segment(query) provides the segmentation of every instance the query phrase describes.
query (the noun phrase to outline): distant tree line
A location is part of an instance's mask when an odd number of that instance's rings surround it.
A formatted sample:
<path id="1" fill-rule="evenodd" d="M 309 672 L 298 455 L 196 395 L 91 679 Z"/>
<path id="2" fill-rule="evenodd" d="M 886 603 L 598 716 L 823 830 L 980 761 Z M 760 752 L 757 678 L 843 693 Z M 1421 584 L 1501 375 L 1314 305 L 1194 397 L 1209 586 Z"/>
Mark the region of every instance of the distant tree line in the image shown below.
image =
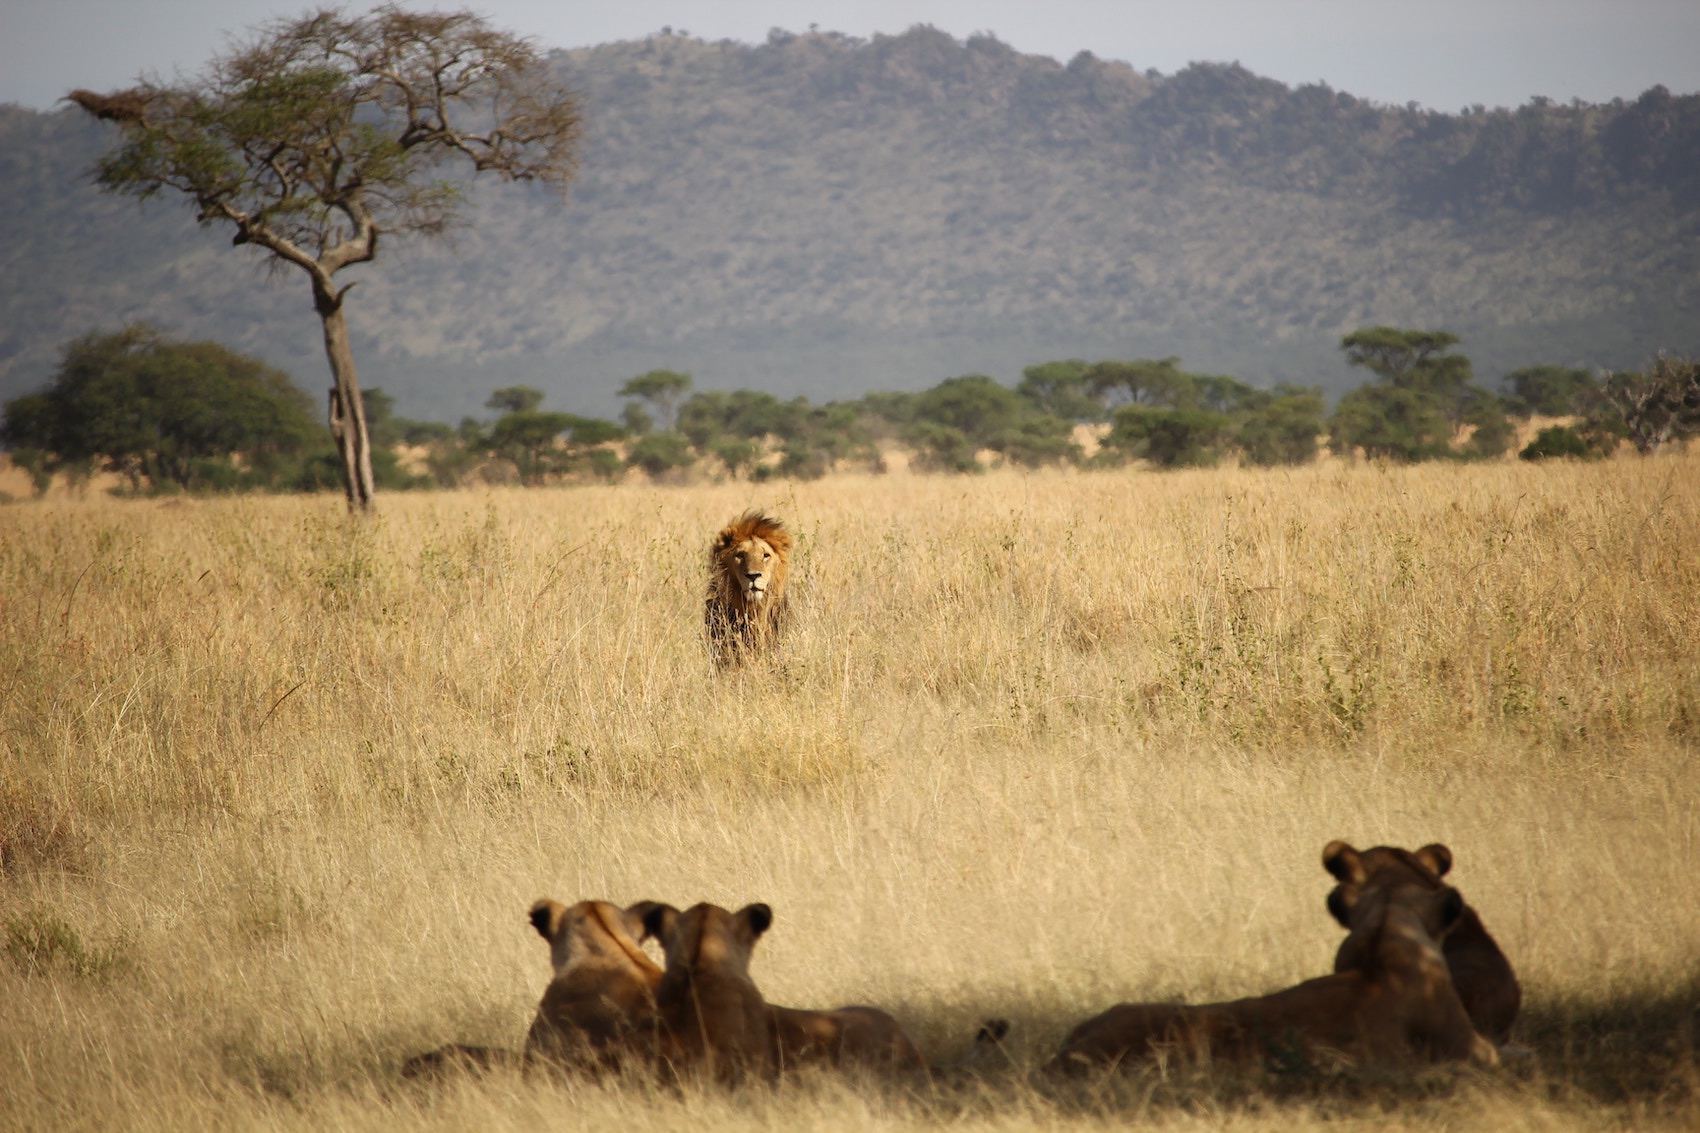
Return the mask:
<path id="1" fill-rule="evenodd" d="M 1329 409 L 1319 388 L 1284 385 L 1262 390 L 1229 376 L 1188 372 L 1177 359 L 1055 360 L 1028 366 L 1014 389 L 984 375 L 955 376 L 919 393 L 881 392 L 821 405 L 753 390 L 693 391 L 689 374 L 659 369 L 631 378 L 618 389 L 627 402 L 619 422 L 543 409 L 544 392 L 524 385 L 494 389 L 485 404 L 497 416 L 449 424 L 401 418 L 382 389 L 363 391 L 377 483 L 389 489 L 504 481 L 526 485 L 618 478 L 631 468 L 663 481 L 705 474 L 736 478 L 817 478 L 837 469 L 885 470 L 885 452 L 902 448 L 917 471 L 970 474 L 990 465 L 1116 467 L 1139 459 L 1156 468 L 1201 467 L 1231 459 L 1260 468 L 1314 461 L 1324 438 L 1333 452 L 1400 463 L 1501 458 L 1518 432 L 1512 421 L 1538 415 L 1569 419 L 1543 429 L 1519 454 L 1526 459 L 1604 456 L 1626 441 L 1643 454 L 1700 432 L 1700 363 L 1659 354 L 1644 371 L 1604 374 L 1547 364 L 1505 374 L 1496 392 L 1478 385 L 1455 334 L 1375 325 L 1346 334 L 1340 344 L 1349 362 L 1375 376 Z M 98 469 L 120 475 L 127 493 L 325 490 L 342 484 L 340 457 L 312 417 L 310 401 L 283 373 L 214 343 L 173 341 L 143 324 L 113 334 L 84 336 L 69 343 L 48 386 L 4 404 L 0 440 L 41 491 L 57 473 L 76 483 Z M 402 467 L 406 447 L 415 472 Z"/>

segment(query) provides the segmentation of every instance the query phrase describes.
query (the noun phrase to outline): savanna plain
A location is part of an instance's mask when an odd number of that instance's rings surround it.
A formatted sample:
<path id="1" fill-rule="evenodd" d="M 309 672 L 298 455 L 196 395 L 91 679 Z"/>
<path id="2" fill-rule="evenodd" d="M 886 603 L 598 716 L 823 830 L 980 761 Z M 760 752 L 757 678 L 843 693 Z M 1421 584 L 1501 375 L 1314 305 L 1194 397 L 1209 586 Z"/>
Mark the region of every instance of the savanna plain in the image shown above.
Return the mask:
<path id="1" fill-rule="evenodd" d="M 917 1128 L 1695 1128 L 1700 1114 L 1700 452 L 1579 464 L 1378 466 L 1332 462 L 1301 469 L 836 477 L 817 482 L 387 494 L 375 520 L 354 523 L 333 496 L 154 501 L 49 498 L 0 510 L 0 1129 Z M 813 1008 L 865 1001 L 889 1008 L 937 1063 L 962 1057 L 983 1017 L 1012 1020 L 1008 1063 L 936 1088 L 811 1076 L 736 1092 L 498 1074 L 425 1087 L 398 1078 L 404 1058 L 448 1041 L 519 1047 L 549 969 L 526 909 L 540 896 L 773 906 L 752 973 L 770 1001 Z M 1031 1075 L 1072 1024 L 1119 1000 L 1255 995 L 1327 971 L 1341 933 L 1325 912 L 1320 850 L 1329 839 L 1452 847 L 1452 876 L 1515 964 L 1526 993 L 1516 1038 L 1534 1053 L 1497 1070 L 1184 1069 L 1057 1086 Z M 717 674 L 700 635 L 707 543 L 719 525 L 752 504 L 784 517 L 797 534 L 792 623 L 779 656 Z"/>

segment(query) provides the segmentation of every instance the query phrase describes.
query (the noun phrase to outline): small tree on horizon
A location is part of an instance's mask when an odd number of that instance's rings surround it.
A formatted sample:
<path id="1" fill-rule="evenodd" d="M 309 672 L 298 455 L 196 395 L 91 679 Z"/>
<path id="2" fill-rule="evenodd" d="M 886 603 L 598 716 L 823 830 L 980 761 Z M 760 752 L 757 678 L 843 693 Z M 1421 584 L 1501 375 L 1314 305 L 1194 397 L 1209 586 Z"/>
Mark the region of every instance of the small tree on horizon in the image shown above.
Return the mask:
<path id="1" fill-rule="evenodd" d="M 1599 389 L 1599 383 L 1591 370 L 1544 364 L 1521 368 L 1505 375 L 1500 384 L 1508 410 L 1525 419 L 1531 415 L 1564 416 L 1585 412 L 1587 400 Z"/>
<path id="2" fill-rule="evenodd" d="M 1304 464 L 1314 460 L 1317 454 L 1317 438 L 1324 430 L 1325 401 L 1320 388 L 1279 385 L 1272 391 L 1248 399 L 1250 406 L 1235 428 L 1235 439 L 1247 464 L 1263 467 Z"/>
<path id="3" fill-rule="evenodd" d="M 1227 415 L 1207 409 L 1193 408 L 1180 409 L 1128 403 L 1113 414 L 1111 431 L 1104 439 L 1105 447 L 1127 456 L 1143 457 L 1160 468 L 1209 467 L 1218 463 L 1230 431 L 1230 420 Z"/>
<path id="4" fill-rule="evenodd" d="M 1598 395 L 1602 408 L 1606 409 L 1604 428 L 1619 425 L 1640 454 L 1654 453 L 1670 440 L 1683 441 L 1700 433 L 1700 361 L 1660 353 L 1653 358 L 1644 372 L 1613 372 L 1607 375 Z"/>
<path id="5" fill-rule="evenodd" d="M 1346 394 L 1339 402 L 1329 422 L 1330 446 L 1336 454 L 1348 454 L 1352 448 L 1362 448 L 1366 457 L 1406 463 L 1446 456 L 1452 428 L 1432 398 L 1416 390 L 1385 384 L 1364 384 Z"/>
<path id="6" fill-rule="evenodd" d="M 629 379 L 618 389 L 618 395 L 627 398 L 635 398 L 649 403 L 652 417 L 661 432 L 670 432 L 674 427 L 677 402 L 690 390 L 692 380 L 689 374 L 659 369 Z"/>
<path id="7" fill-rule="evenodd" d="M 533 387 L 523 386 L 513 386 L 495 389 L 485 403 L 486 408 L 497 410 L 507 414 L 532 412 L 540 406 L 544 396 L 543 392 Z"/>
<path id="8" fill-rule="evenodd" d="M 1095 363 L 1088 368 L 1084 376 L 1086 386 L 1108 411 L 1125 404 L 1166 405 L 1175 408 L 1190 389 L 1192 377 L 1179 369 L 1180 358 L 1171 356 L 1162 359 L 1108 360 Z"/>
<path id="9" fill-rule="evenodd" d="M 199 224 L 229 223 L 235 244 L 259 247 L 276 263 L 292 265 L 308 275 L 332 373 L 328 418 L 351 512 L 370 510 L 374 488 L 371 443 L 343 309 L 351 284 L 336 281 L 345 268 L 374 260 L 383 234 L 440 234 L 453 224 L 458 193 L 438 170 L 453 160 L 510 181 L 537 181 L 561 190 L 572 177 L 579 122 L 576 100 L 550 76 L 537 48 L 468 12 L 413 12 L 389 3 L 357 17 L 326 9 L 266 25 L 250 44 L 215 58 L 203 76 L 174 86 L 148 82 L 106 95 L 79 89 L 67 97 L 88 113 L 119 126 L 122 144 L 99 161 L 97 182 L 108 191 L 146 199 L 172 189 L 193 201 Z"/>

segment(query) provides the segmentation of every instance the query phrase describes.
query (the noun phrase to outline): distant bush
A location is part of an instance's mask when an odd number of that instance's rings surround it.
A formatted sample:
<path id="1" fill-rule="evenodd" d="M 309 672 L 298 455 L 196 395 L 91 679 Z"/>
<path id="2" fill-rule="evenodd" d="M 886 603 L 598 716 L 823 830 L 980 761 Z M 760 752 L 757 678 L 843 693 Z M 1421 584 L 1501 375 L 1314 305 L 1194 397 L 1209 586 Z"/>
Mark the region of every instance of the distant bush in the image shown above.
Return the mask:
<path id="1" fill-rule="evenodd" d="M 982 470 L 976 458 L 976 448 L 964 432 L 951 426 L 923 420 L 912 425 L 903 433 L 903 439 L 914 451 L 912 467 L 921 471 L 961 473 L 974 473 Z"/>
<path id="2" fill-rule="evenodd" d="M 787 444 L 783 450 L 779 470 L 782 475 L 796 479 L 811 480 L 823 478 L 831 470 L 832 462 L 827 455 L 805 442 L 796 441 Z"/>
<path id="3" fill-rule="evenodd" d="M 748 475 L 755 466 L 761 454 L 759 446 L 752 440 L 741 438 L 725 438 L 713 444 L 710 451 L 712 455 L 721 461 L 730 476 L 736 477 Z"/>
<path id="4" fill-rule="evenodd" d="M 1318 438 L 1324 431 L 1324 400 L 1320 390 L 1281 386 L 1272 394 L 1267 394 L 1243 415 L 1235 427 L 1233 440 L 1242 452 L 1247 463 L 1256 466 L 1295 465 L 1307 463 L 1315 459 L 1318 449 Z"/>
<path id="5" fill-rule="evenodd" d="M 1598 382 L 1589 370 L 1549 365 L 1539 365 L 1516 370 L 1506 375 L 1501 384 L 1507 410 L 1518 417 L 1526 418 L 1534 414 L 1564 416 L 1584 413 L 1589 397 L 1598 390 Z"/>
<path id="6" fill-rule="evenodd" d="M 1409 462 L 1444 457 L 1450 450 L 1451 425 L 1433 398 L 1421 391 L 1382 384 L 1360 386 L 1342 397 L 1330 422 L 1330 444 L 1336 453 L 1348 453 L 1354 448 L 1361 448 L 1367 457 Z"/>
<path id="7" fill-rule="evenodd" d="M 324 442 L 307 397 L 280 371 L 214 343 L 170 340 L 147 325 L 136 324 L 113 334 L 88 334 L 67 344 L 54 377 L 46 389 L 6 402 L 0 442 L 26 452 L 25 463 L 38 486 L 55 470 L 73 471 L 96 462 L 126 478 L 130 492 L 173 490 L 224 490 L 256 479 L 253 469 L 279 468 Z M 243 460 L 249 461 L 250 472 L 238 471 Z"/>
<path id="8" fill-rule="evenodd" d="M 634 442 L 627 455 L 627 464 L 640 469 L 653 478 L 662 478 L 689 467 L 695 458 L 688 440 L 677 432 L 658 432 L 645 435 Z"/>
<path id="9" fill-rule="evenodd" d="M 1572 427 L 1560 425 L 1543 428 L 1519 453 L 1519 459 L 1533 461 L 1555 458 L 1569 458 L 1582 459 L 1598 455 L 1578 431 Z"/>
<path id="10" fill-rule="evenodd" d="M 1503 410 L 1499 399 L 1486 394 L 1478 404 L 1469 410 L 1465 422 L 1474 427 L 1460 454 L 1469 459 L 1493 459 L 1504 455 L 1514 439 L 1516 431 Z"/>
<path id="11" fill-rule="evenodd" d="M 618 454 L 608 448 L 597 448 L 584 453 L 580 459 L 584 469 L 597 479 L 610 482 L 619 478 L 626 466 Z"/>
<path id="12" fill-rule="evenodd" d="M 1161 408 L 1145 405 L 1126 405 L 1116 411 L 1112 419 L 1112 428 L 1104 443 L 1107 448 L 1118 449 L 1129 456 L 1142 457 L 1161 468 L 1198 467 L 1212 466 L 1220 461 L 1229 432 L 1230 421 L 1227 415 L 1210 410 Z"/>

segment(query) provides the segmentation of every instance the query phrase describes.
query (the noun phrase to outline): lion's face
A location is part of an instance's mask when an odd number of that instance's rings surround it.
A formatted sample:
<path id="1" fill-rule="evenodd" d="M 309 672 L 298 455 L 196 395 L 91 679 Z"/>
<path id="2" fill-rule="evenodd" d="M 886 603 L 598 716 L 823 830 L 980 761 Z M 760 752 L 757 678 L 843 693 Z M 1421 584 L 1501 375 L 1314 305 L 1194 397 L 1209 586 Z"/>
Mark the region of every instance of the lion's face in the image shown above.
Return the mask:
<path id="1" fill-rule="evenodd" d="M 719 533 L 712 547 L 711 598 L 750 613 L 776 606 L 783 600 L 792 536 L 778 519 L 752 511 L 739 516 Z"/>
<path id="2" fill-rule="evenodd" d="M 767 540 L 754 536 L 747 536 L 729 543 L 721 552 L 722 566 L 726 576 L 748 604 L 755 605 L 769 597 L 779 564 L 779 554 Z"/>

